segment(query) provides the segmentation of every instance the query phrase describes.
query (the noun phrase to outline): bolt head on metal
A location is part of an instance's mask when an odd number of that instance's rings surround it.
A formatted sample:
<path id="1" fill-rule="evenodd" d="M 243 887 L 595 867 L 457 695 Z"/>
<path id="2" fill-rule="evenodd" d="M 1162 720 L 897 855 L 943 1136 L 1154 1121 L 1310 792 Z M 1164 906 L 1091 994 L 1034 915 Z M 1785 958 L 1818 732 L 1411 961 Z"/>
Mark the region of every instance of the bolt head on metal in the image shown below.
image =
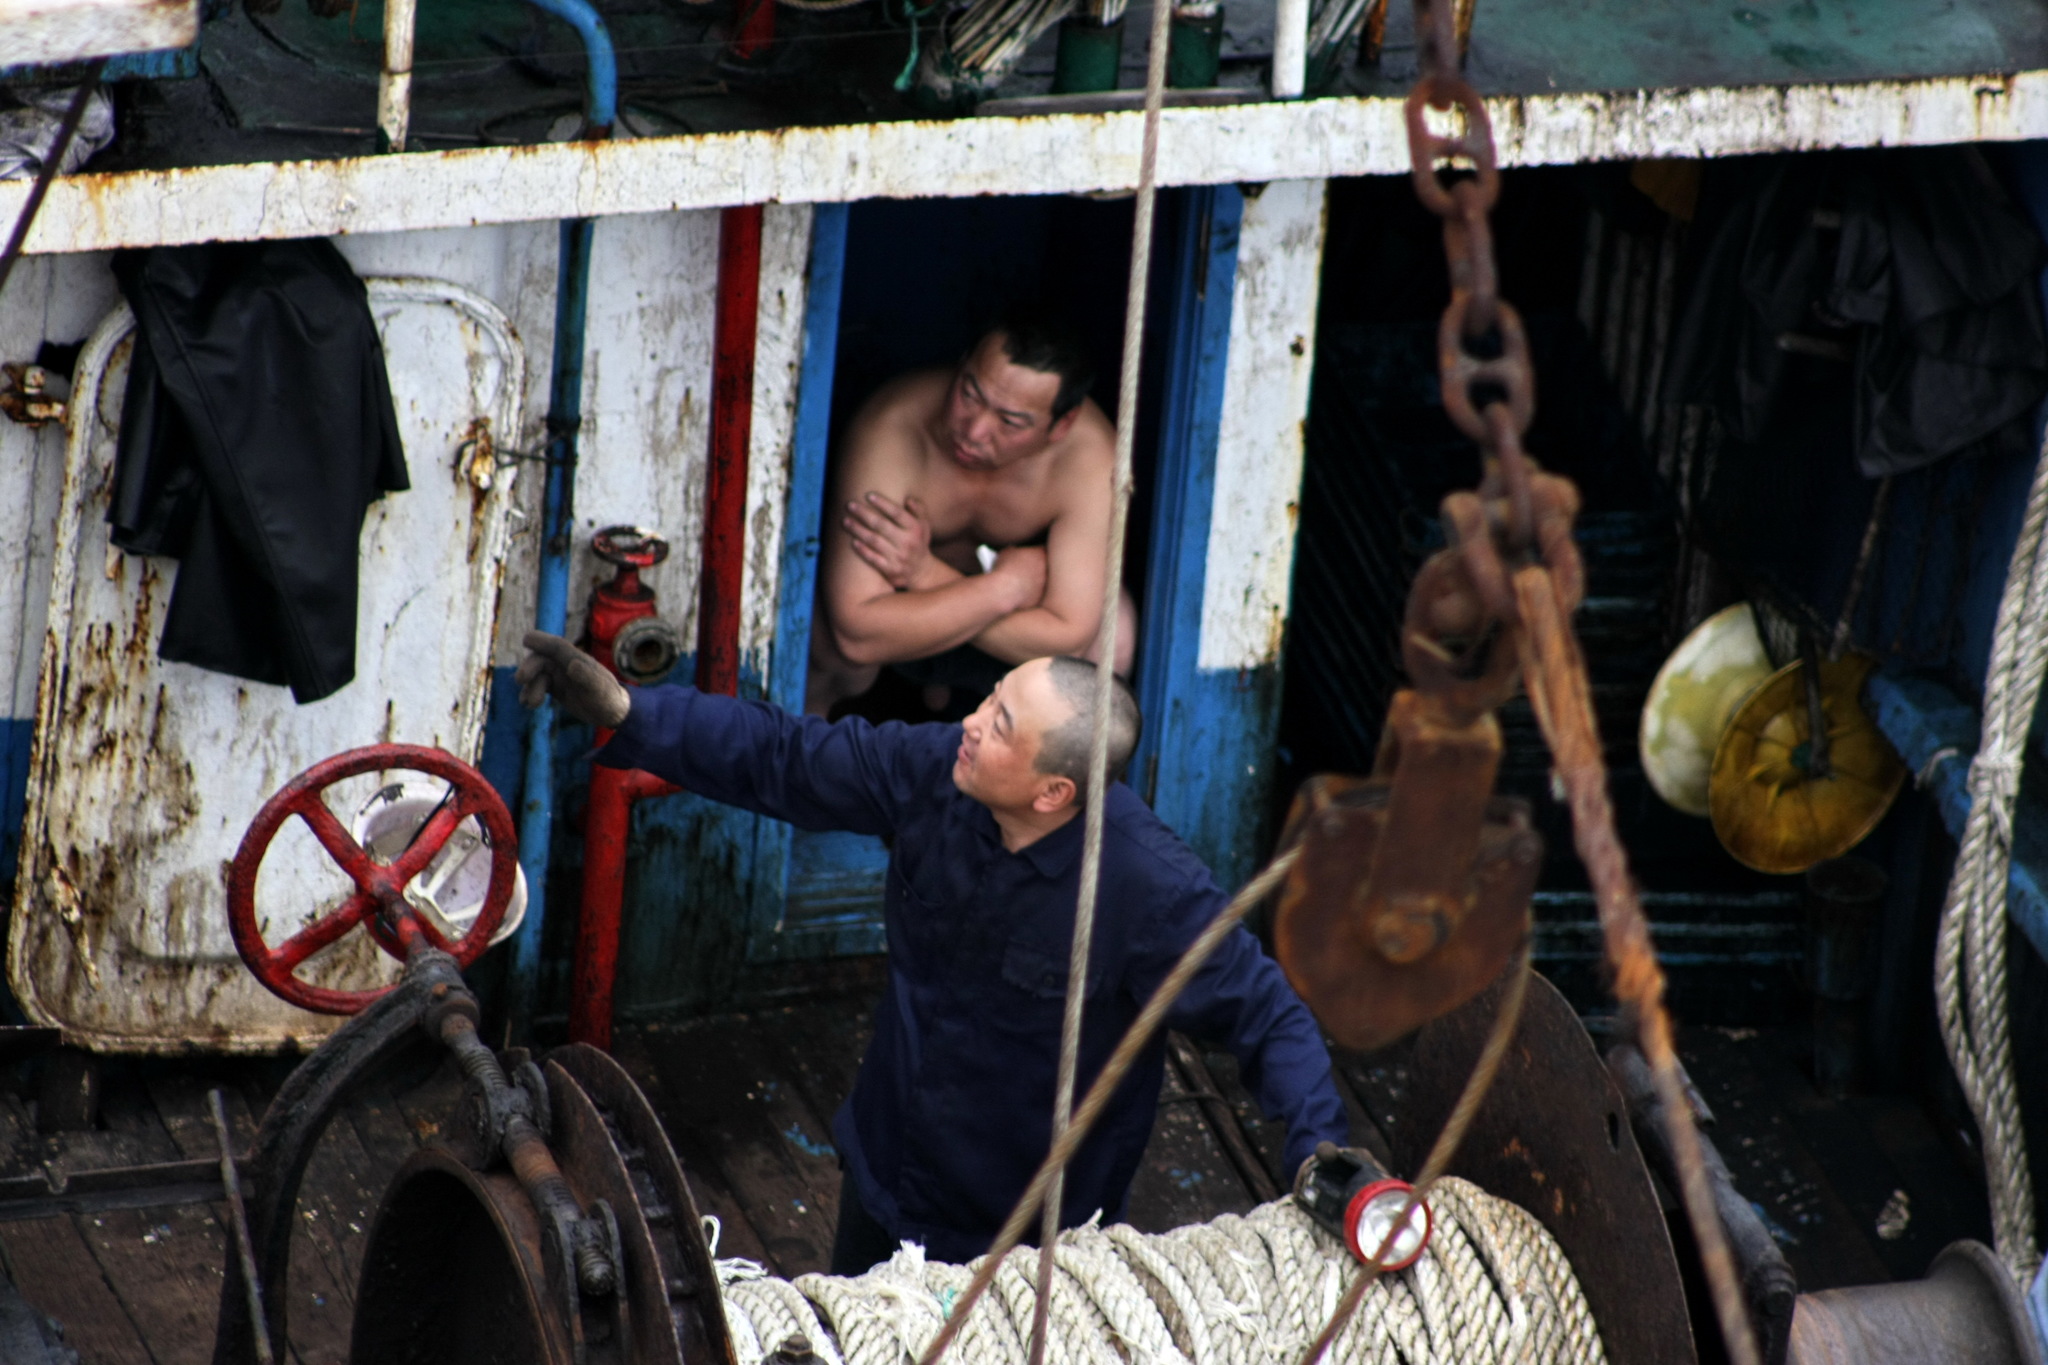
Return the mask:
<path id="1" fill-rule="evenodd" d="M 1388 906 L 1373 925 L 1374 942 L 1381 955 L 1391 962 L 1404 965 L 1418 961 L 1441 946 L 1449 938 L 1452 916 L 1436 897 L 1398 900 Z"/>

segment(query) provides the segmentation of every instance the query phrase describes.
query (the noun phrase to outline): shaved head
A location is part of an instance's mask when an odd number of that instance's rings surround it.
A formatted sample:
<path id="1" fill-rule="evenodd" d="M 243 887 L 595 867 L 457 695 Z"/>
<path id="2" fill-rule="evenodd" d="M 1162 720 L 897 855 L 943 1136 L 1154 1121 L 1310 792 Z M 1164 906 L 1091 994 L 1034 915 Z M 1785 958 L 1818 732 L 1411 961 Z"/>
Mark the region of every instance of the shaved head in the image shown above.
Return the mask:
<path id="1" fill-rule="evenodd" d="M 1075 784 L 1077 802 L 1086 798 L 1089 759 L 1101 681 L 1097 665 L 1069 656 L 1048 658 L 1048 680 L 1071 711 L 1063 722 L 1047 728 L 1040 738 L 1035 764 L 1039 772 L 1068 778 Z M 1137 744 L 1141 729 L 1140 709 L 1128 688 L 1119 680 L 1111 678 L 1110 726 L 1106 780 L 1114 782 L 1121 776 Z"/>

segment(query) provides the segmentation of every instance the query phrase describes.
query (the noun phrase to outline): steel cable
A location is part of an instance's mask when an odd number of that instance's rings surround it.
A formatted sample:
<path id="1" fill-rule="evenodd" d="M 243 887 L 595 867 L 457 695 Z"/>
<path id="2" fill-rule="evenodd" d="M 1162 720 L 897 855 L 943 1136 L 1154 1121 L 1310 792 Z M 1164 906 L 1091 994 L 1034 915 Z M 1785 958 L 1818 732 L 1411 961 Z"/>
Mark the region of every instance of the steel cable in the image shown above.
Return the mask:
<path id="1" fill-rule="evenodd" d="M 1277 857 L 1245 886 L 1188 947 L 1132 1023 L 1084 1097 L 1066 1128 L 1057 1134 L 1049 1152 L 991 1244 L 991 1251 L 956 1302 L 944 1327 L 920 1358 L 920 1365 L 935 1365 L 967 1322 L 976 1303 L 984 1296 L 1007 1252 L 1016 1247 L 1032 1217 L 1039 1212 L 1056 1172 L 1061 1171 L 1080 1146 L 1130 1069 L 1163 1023 L 1165 1015 L 1225 938 L 1251 909 L 1271 895 L 1295 864 L 1299 854 L 1292 850 Z"/>
<path id="2" fill-rule="evenodd" d="M 1160 121 L 1166 81 L 1171 5 L 1159 2 L 1153 7 L 1119 382 L 1111 512 L 1100 623 L 1096 640 L 1097 674 L 1085 792 L 1084 836 L 1056 1081 L 1052 1130 L 1056 1141 L 1070 1124 L 1094 921 L 1099 890 L 1105 807 L 1108 796 L 1108 761 L 1116 688 L 1115 671 L 1128 514 L 1134 488 L 1133 463 L 1157 193 L 1156 177 Z M 1044 1206 L 1039 1281 L 1043 1285 L 1052 1271 L 1064 1194 L 1064 1163 L 1054 1168 Z M 1029 1365 L 1043 1365 L 1047 1310 L 1043 1300 L 1034 1316 Z"/>
<path id="3" fill-rule="evenodd" d="M 1331 1312 L 1328 1321 L 1302 1358 L 1301 1365 L 1317 1365 L 1358 1307 L 1416 1205 L 1420 1204 L 1446 1172 L 1501 1066 L 1518 1025 L 1527 990 L 1530 967 L 1527 947 L 1510 970 L 1509 985 L 1482 1050 L 1452 1111 L 1439 1132 L 1406 1204 L 1390 1222 L 1388 1231 L 1373 1260 Z"/>
<path id="4" fill-rule="evenodd" d="M 0 247 L 0 292 L 4 290 L 16 263 L 24 252 L 27 235 L 76 135 L 92 95 L 96 89 L 107 58 L 98 58 L 90 63 L 82 74 L 75 94 L 60 122 L 56 135 L 17 214 L 4 247 Z"/>

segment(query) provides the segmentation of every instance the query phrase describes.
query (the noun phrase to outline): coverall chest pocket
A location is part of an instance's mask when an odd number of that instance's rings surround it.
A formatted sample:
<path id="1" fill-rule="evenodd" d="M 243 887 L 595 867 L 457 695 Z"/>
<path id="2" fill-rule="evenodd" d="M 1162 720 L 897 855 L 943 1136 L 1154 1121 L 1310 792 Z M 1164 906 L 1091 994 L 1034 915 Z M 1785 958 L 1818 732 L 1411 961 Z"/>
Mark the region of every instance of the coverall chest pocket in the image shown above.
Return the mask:
<path id="1" fill-rule="evenodd" d="M 1034 943 L 1013 941 L 1004 950 L 1001 962 L 1001 976 L 1005 983 L 1035 1000 L 1063 1001 L 1066 993 L 1070 961 L 1065 950 L 1053 950 Z M 1099 961 L 1091 964 L 1089 990 L 1091 996 L 1099 994 L 1107 974 Z"/>

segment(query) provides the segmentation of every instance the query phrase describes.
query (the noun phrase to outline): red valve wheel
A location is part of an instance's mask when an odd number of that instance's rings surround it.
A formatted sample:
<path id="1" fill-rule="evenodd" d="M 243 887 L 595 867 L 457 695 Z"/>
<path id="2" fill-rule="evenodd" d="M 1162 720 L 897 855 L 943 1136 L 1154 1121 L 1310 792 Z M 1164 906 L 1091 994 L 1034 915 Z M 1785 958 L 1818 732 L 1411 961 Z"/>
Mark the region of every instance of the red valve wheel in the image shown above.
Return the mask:
<path id="1" fill-rule="evenodd" d="M 663 537 L 645 528 L 627 525 L 606 527 L 595 533 L 592 540 L 593 551 L 600 559 L 618 566 L 640 569 L 650 568 L 664 561 L 669 554 L 669 545 Z"/>
<path id="2" fill-rule="evenodd" d="M 481 955 L 504 916 L 514 890 L 517 867 L 516 833 L 509 810 L 481 772 L 442 750 L 425 746 L 386 744 L 358 748 L 322 761 L 289 782 L 259 810 L 226 874 L 230 927 L 237 950 L 254 975 L 278 997 L 313 1012 L 353 1015 L 392 988 L 346 992 L 308 984 L 294 974 L 307 959 L 362 924 L 383 949 L 403 962 L 414 942 L 423 940 L 467 967 Z M 357 887 L 344 905 L 312 922 L 274 949 L 262 938 L 255 907 L 256 876 L 273 839 L 291 816 L 298 816 Z M 346 778 L 396 769 L 422 772 L 450 782 L 450 794 L 402 854 L 388 866 L 373 860 L 325 803 L 325 790 Z M 463 822 L 474 815 L 488 838 L 492 857 L 490 881 L 476 921 L 453 943 L 404 899 L 404 888 L 428 866 Z"/>

